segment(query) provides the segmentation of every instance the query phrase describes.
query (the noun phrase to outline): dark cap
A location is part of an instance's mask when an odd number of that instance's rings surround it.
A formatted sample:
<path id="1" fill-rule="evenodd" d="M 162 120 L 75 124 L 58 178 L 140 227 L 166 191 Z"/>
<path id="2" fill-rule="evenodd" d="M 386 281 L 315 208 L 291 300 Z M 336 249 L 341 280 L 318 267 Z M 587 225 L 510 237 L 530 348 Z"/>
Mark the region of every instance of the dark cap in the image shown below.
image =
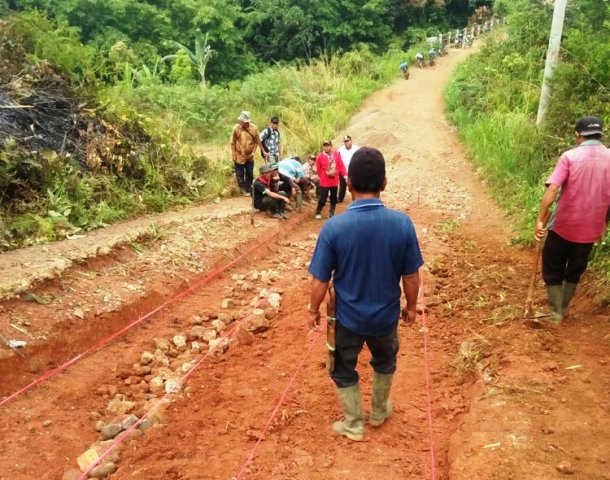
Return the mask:
<path id="1" fill-rule="evenodd" d="M 325 145 L 332 145 L 332 141 L 329 139 L 324 139 L 322 143 L 323 147 Z"/>
<path id="2" fill-rule="evenodd" d="M 343 138 L 343 142 L 345 142 L 349 140 L 352 140 L 352 137 L 349 135 L 345 135 Z"/>
<path id="3" fill-rule="evenodd" d="M 269 164 L 264 164 L 259 168 L 259 172 L 262 173 L 267 173 L 271 172 L 272 169 L 271 169 Z"/>
<path id="4" fill-rule="evenodd" d="M 273 123 L 279 123 L 279 118 L 277 116 L 273 116 L 270 118 L 270 122 Z"/>
<path id="5" fill-rule="evenodd" d="M 385 161 L 380 151 L 374 148 L 368 147 L 360 147 L 354 154 L 349 164 L 348 177 L 352 186 L 357 192 L 364 193 L 375 193 L 382 190 L 385 177 Z"/>
<path id="6" fill-rule="evenodd" d="M 603 122 L 599 117 L 595 116 L 585 116 L 578 120 L 575 126 L 575 130 L 579 135 L 583 136 L 587 136 L 599 134 L 603 134 Z"/>

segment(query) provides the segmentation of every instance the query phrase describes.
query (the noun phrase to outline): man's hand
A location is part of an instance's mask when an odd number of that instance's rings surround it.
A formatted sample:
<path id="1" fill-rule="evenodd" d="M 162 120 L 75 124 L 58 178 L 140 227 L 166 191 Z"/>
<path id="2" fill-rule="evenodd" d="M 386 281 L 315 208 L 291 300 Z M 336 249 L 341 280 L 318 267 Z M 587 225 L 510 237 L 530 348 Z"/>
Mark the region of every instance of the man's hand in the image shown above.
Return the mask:
<path id="1" fill-rule="evenodd" d="M 537 219 L 536 223 L 535 232 L 535 236 L 534 234 L 535 241 L 539 242 L 543 240 L 547 232 L 546 227 L 543 221 Z"/>
<path id="2" fill-rule="evenodd" d="M 407 307 L 402 308 L 402 320 L 404 324 L 408 326 L 412 325 L 415 321 L 416 317 L 416 311 L 407 309 Z"/>
<path id="3" fill-rule="evenodd" d="M 310 312 L 309 313 L 308 325 L 310 331 L 311 330 L 317 331 L 320 324 L 321 316 L 319 311 L 314 313 Z"/>

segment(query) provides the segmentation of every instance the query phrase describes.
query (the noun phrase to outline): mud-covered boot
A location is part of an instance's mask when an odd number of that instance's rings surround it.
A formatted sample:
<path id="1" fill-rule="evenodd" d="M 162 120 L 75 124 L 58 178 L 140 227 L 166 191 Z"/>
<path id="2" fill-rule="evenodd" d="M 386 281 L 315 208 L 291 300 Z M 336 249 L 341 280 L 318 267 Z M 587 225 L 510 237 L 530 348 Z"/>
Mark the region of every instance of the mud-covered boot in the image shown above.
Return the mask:
<path id="1" fill-rule="evenodd" d="M 296 211 L 297 213 L 301 213 L 302 211 L 303 199 L 303 195 L 302 191 L 298 191 L 296 195 Z"/>
<path id="2" fill-rule="evenodd" d="M 335 205 L 331 205 L 330 208 L 329 214 L 329 218 L 332 218 L 335 214 L 335 210 L 336 206 Z"/>
<path id="3" fill-rule="evenodd" d="M 364 427 L 364 418 L 362 409 L 359 385 L 357 384 L 352 386 L 337 389 L 342 403 L 344 415 L 344 420 L 340 421 L 334 422 L 332 428 L 336 434 L 344 436 L 353 441 L 360 441 L 363 439 Z"/>
<path id="4" fill-rule="evenodd" d="M 562 313 L 563 317 L 567 316 L 568 311 L 570 302 L 574 295 L 578 284 L 574 283 L 565 281 L 563 283 L 563 292 Z"/>
<path id="5" fill-rule="evenodd" d="M 371 413 L 369 417 L 369 423 L 373 426 L 379 426 L 383 424 L 387 418 L 389 418 L 392 412 L 392 405 L 389 399 L 389 396 L 393 380 L 394 374 L 380 374 L 376 372 L 373 372 L 372 401 L 372 406 Z"/>
<path id="6" fill-rule="evenodd" d="M 548 300 L 550 308 L 550 317 L 546 318 L 547 321 L 552 323 L 559 324 L 563 321 L 563 304 L 564 300 L 563 285 L 552 285 L 547 287 Z"/>

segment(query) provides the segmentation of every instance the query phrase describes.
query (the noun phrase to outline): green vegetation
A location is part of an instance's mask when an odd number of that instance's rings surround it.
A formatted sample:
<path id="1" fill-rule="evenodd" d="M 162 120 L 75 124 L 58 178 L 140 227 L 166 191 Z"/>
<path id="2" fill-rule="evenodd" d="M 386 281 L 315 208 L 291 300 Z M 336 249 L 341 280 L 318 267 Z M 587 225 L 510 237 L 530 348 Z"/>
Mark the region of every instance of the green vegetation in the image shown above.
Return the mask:
<path id="1" fill-rule="evenodd" d="M 448 113 L 456 125 L 475 165 L 486 179 L 498 201 L 514 218 L 516 226 L 516 241 L 531 243 L 534 221 L 544 189 L 544 181 L 552 170 L 560 153 L 574 145 L 574 123 L 581 115 L 594 114 L 610 121 L 610 51 L 607 47 L 610 42 L 610 5 L 602 0 L 580 0 L 569 3 L 562 45 L 561 60 L 553 80 L 553 99 L 544 125 L 538 130 L 535 123 L 552 15 L 552 3 L 541 0 L 496 0 L 494 7 L 499 13 L 508 13 L 508 26 L 495 34 L 478 53 L 462 64 L 445 92 Z M 605 240 L 596 246 L 592 258 L 610 274 L 610 240 L 607 235 Z"/>
<path id="2" fill-rule="evenodd" d="M 251 110 L 260 129 L 271 115 L 280 115 L 287 153 L 302 155 L 317 149 L 321 138 L 334 136 L 366 96 L 394 79 L 409 46 L 450 27 L 463 25 L 476 6 L 491 4 L 490 0 L 348 2 L 344 0 L 305 2 L 290 0 L 213 0 L 208 2 L 124 0 L 11 0 L 0 5 L 6 21 L 0 23 L 0 143 L 0 251 L 77 234 L 127 218 L 232 194 L 234 187 L 228 147 L 229 134 L 241 109 Z"/>

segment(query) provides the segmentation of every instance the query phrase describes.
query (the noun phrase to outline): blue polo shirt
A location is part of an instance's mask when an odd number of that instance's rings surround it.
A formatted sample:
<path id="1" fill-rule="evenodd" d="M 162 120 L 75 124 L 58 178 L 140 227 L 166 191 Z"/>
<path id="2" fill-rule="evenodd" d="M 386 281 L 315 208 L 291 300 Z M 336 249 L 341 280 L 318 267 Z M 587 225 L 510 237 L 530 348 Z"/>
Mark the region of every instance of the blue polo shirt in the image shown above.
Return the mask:
<path id="1" fill-rule="evenodd" d="M 325 282 L 333 279 L 337 301 L 337 320 L 349 330 L 364 336 L 382 336 L 390 333 L 396 327 L 400 314 L 401 276 L 416 273 L 423 264 L 423 260 L 412 221 L 406 214 L 386 208 L 378 198 L 353 201 L 344 214 L 329 219 L 321 230 L 309 269 L 314 277 Z"/>

